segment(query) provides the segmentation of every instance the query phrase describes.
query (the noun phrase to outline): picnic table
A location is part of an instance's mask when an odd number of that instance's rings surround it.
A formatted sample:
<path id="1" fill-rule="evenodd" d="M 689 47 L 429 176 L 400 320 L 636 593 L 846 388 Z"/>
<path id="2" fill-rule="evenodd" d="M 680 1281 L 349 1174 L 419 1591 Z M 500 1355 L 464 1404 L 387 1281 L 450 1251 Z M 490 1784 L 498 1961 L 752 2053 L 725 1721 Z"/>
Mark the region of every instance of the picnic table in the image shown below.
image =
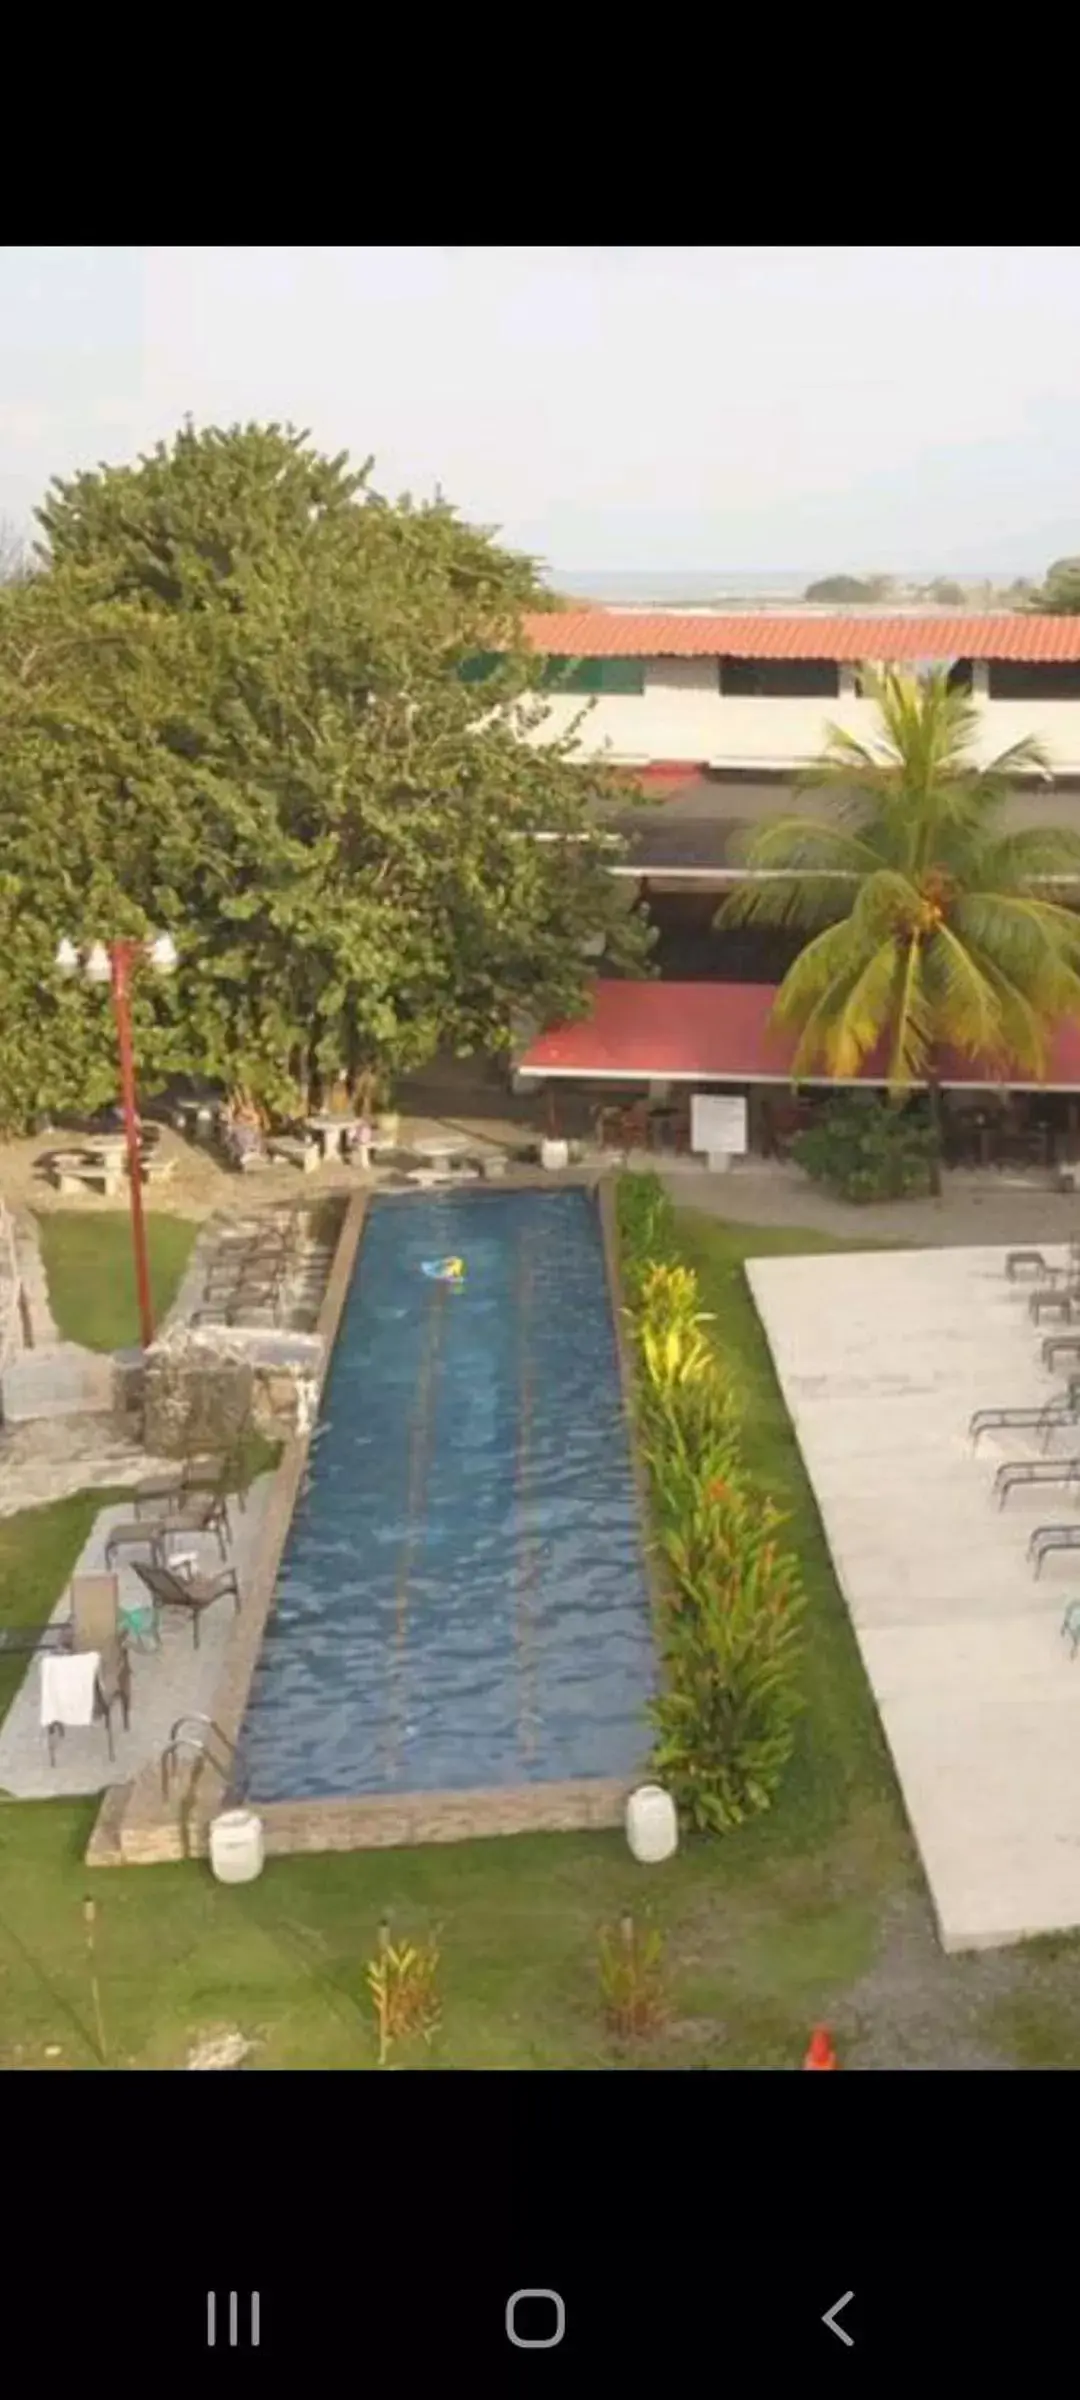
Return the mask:
<path id="1" fill-rule="evenodd" d="M 305 1120 L 306 1129 L 318 1144 L 324 1161 L 336 1156 L 347 1158 L 352 1148 L 356 1147 L 359 1165 L 366 1167 L 369 1162 L 368 1154 L 371 1137 L 371 1129 L 367 1122 L 356 1117 L 330 1114 L 317 1114 Z"/>
<path id="2" fill-rule="evenodd" d="M 457 1161 L 467 1158 L 470 1148 L 468 1138 L 418 1137 L 410 1146 L 415 1155 L 424 1163 L 436 1169 L 448 1169 Z"/>

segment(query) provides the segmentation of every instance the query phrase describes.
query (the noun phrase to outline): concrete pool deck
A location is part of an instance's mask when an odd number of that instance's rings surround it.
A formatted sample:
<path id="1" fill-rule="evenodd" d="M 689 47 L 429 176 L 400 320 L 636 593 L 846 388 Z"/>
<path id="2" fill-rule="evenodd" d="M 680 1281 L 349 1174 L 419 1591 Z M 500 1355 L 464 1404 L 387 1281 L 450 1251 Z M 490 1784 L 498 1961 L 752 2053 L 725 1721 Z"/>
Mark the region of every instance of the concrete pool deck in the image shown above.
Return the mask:
<path id="1" fill-rule="evenodd" d="M 991 1497 L 995 1471 L 1004 1460 L 1038 1455 L 1035 1437 L 1017 1431 L 987 1434 L 973 1453 L 968 1421 L 980 1407 L 1043 1405 L 1066 1381 L 1040 1363 L 1041 1333 L 1028 1314 L 1031 1283 L 1006 1281 L 1004 1250 L 979 1248 L 753 1260 L 746 1267 L 886 1734 L 946 1951 L 987 1947 L 1080 1927 L 1080 1668 L 1061 1632 L 1064 1605 L 1080 1592 L 1080 1554 L 1049 1555 L 1038 1581 L 1025 1553 L 1034 1525 L 1080 1522 L 1080 1501 L 1061 1487 L 1015 1489 L 1002 1510 Z M 1051 1435 L 1050 1454 L 1080 1454 L 1080 1428 Z M 1063 1265 L 1066 1251 L 1050 1247 L 1044 1255 Z"/>
<path id="2" fill-rule="evenodd" d="M 40 1718 L 40 1662 L 29 1658 L 26 1674 L 0 1727 L 0 1794 L 19 1800 L 90 1796 L 127 1785 L 144 1767 L 157 1775 L 172 1726 L 181 1715 L 212 1713 L 236 1618 L 227 1597 L 204 1613 L 196 1650 L 189 1620 L 176 1611 L 162 1614 L 160 1648 L 129 1646 L 132 1681 L 130 1725 L 125 1731 L 119 1709 L 114 1710 L 112 1759 L 103 1723 L 68 1729 L 57 1743 L 55 1763 L 50 1765 Z M 230 1502 L 232 1533 L 228 1564 L 235 1567 L 242 1594 L 246 1592 L 261 1547 L 273 1478 L 266 1474 L 250 1485 L 243 1511 Z M 131 1516 L 131 1507 L 120 1502 L 101 1510 L 73 1570 L 74 1575 L 101 1572 L 105 1565 L 105 1545 L 110 1527 Z M 126 1555 L 117 1561 L 121 1607 L 144 1605 L 147 1594 Z M 176 1545 L 198 1553 L 200 1571 L 215 1572 L 222 1563 L 214 1540 L 197 1536 Z M 71 1612 L 66 1590 L 55 1606 L 50 1622 L 65 1621 Z"/>

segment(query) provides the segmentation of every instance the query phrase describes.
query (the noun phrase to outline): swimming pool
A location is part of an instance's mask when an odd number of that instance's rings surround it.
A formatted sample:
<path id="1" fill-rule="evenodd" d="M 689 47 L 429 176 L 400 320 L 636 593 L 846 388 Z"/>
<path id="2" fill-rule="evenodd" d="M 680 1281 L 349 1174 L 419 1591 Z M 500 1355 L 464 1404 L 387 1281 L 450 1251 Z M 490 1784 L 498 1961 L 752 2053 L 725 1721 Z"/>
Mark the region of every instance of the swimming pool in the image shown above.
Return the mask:
<path id="1" fill-rule="evenodd" d="M 445 1791 L 636 1774 L 650 1747 L 645 1711 L 655 1674 L 646 1573 L 598 1208 L 586 1190 L 558 1189 L 373 1200 L 329 1371 L 307 1487 L 296 1507 L 239 1744 L 248 1792 L 254 1801 Z M 451 1254 L 466 1262 L 460 1289 L 427 1278 L 423 1263 Z"/>

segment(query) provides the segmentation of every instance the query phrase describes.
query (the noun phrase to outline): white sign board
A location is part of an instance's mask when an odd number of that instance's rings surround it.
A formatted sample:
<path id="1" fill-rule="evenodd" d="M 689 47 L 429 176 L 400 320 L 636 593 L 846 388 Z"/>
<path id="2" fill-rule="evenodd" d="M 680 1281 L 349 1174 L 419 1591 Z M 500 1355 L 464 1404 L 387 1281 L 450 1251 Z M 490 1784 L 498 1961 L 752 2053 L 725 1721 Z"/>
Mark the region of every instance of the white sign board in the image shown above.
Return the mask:
<path id="1" fill-rule="evenodd" d="M 747 1104 L 744 1096 L 694 1093 L 691 1097 L 691 1150 L 714 1157 L 746 1154 L 748 1145 Z"/>

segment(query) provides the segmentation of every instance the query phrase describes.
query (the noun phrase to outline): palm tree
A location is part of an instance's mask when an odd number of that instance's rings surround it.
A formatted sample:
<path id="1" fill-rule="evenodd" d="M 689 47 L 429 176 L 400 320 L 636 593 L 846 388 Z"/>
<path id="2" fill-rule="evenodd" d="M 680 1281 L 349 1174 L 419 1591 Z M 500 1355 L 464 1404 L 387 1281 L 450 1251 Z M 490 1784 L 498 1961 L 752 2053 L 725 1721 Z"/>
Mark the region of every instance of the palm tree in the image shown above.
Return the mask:
<path id="1" fill-rule="evenodd" d="M 870 745 L 833 726 L 823 755 L 800 779 L 800 787 L 830 794 L 830 816 L 784 816 L 758 829 L 743 847 L 743 862 L 769 879 L 740 885 L 720 910 L 716 924 L 749 923 L 806 930 L 809 938 L 779 987 L 773 1013 L 775 1024 L 798 1033 L 791 1080 L 822 1070 L 848 1080 L 883 1043 L 887 1046 L 886 1081 L 896 1097 L 925 1082 L 937 1120 L 937 1056 L 946 1047 L 1004 1071 L 1011 1065 L 1039 1080 L 1046 1072 L 1051 1029 L 1064 1017 L 1080 1018 L 1080 918 L 1054 891 L 1060 884 L 1080 884 L 1080 833 L 1044 825 L 1011 830 L 1002 820 L 1016 775 L 1050 771 L 1045 754 L 1035 740 L 1020 741 L 981 770 L 971 754 L 979 712 L 942 670 L 921 679 L 899 671 L 863 672 L 863 686 L 879 707 L 880 733 Z"/>

